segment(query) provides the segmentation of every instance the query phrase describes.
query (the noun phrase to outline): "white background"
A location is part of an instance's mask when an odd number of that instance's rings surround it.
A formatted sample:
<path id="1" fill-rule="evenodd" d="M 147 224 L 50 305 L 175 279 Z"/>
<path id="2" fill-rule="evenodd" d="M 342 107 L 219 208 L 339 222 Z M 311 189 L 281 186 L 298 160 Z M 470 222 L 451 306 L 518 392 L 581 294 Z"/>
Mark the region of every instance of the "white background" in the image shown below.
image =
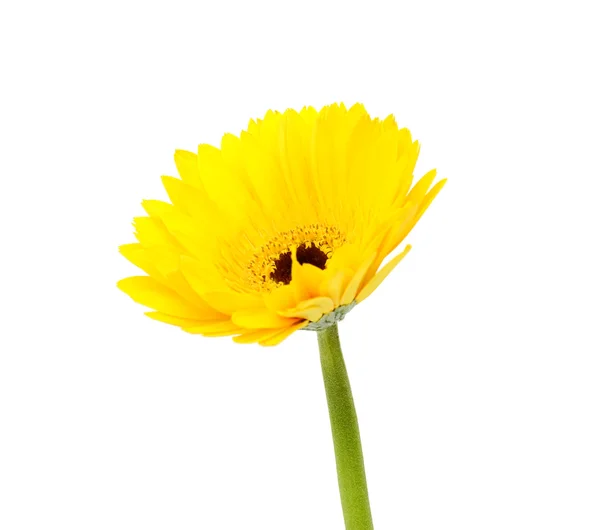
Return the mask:
<path id="1" fill-rule="evenodd" d="M 115 288 L 116 280 L 136 272 L 117 252 L 117 245 L 133 241 L 131 219 L 142 213 L 141 198 L 166 198 L 158 177 L 174 173 L 174 148 L 195 149 L 200 142 L 217 143 L 224 132 L 237 132 L 269 109 L 361 101 L 375 117 L 391 113 L 423 143 L 417 174 L 436 166 L 449 183 L 408 239 L 414 250 L 370 300 L 354 310 L 340 328 L 360 421 L 376 530 L 600 529 L 599 167 L 598 28 L 592 2 L 542 2 L 238 3 L 196 0 L 192 2 L 3 2 L 0 12 L 0 164 L 1 186 L 0 529 L 174 529 L 341 530 L 343 526 L 315 334 L 299 333 L 274 350 L 193 336 L 143 317 L 143 309 Z"/>

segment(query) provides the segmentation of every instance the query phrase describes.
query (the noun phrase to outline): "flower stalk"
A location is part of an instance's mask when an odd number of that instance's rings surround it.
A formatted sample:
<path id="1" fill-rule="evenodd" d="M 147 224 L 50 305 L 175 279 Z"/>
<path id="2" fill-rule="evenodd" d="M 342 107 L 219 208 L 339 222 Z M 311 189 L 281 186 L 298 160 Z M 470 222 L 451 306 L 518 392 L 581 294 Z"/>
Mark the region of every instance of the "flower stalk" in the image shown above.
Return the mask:
<path id="1" fill-rule="evenodd" d="M 318 339 L 322 369 L 330 419 L 335 455 L 340 495 L 346 530 L 373 530 L 373 526 L 368 494 L 358 422 L 347 372 L 340 345 L 337 323 L 318 331 Z"/>

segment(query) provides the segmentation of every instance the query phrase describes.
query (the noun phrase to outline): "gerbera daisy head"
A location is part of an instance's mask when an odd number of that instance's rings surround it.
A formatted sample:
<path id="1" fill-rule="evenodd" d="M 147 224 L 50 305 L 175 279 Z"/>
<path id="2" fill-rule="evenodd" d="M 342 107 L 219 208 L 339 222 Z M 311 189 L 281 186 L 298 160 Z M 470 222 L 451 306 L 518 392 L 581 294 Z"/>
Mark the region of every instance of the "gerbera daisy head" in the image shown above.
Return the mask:
<path id="1" fill-rule="evenodd" d="M 398 247 L 437 194 L 445 181 L 432 186 L 436 171 L 430 171 L 413 186 L 413 173 L 420 148 L 407 129 L 399 129 L 392 115 L 383 120 L 370 117 L 362 105 L 346 106 L 333 104 L 318 111 L 309 106 L 300 111 L 268 112 L 263 119 L 253 120 L 239 136 L 225 134 L 219 148 L 202 143 L 196 153 L 176 150 L 175 161 L 180 178 L 162 177 L 170 202 L 143 201 L 147 216 L 135 218 L 137 243 L 120 246 L 123 255 L 147 274 L 123 279 L 117 285 L 137 302 L 153 309 L 149 317 L 206 336 L 233 335 L 236 342 L 276 345 L 297 329 L 320 329 L 341 320 L 351 308 L 369 296 L 408 252 L 408 246 L 382 266 L 384 259 Z"/>

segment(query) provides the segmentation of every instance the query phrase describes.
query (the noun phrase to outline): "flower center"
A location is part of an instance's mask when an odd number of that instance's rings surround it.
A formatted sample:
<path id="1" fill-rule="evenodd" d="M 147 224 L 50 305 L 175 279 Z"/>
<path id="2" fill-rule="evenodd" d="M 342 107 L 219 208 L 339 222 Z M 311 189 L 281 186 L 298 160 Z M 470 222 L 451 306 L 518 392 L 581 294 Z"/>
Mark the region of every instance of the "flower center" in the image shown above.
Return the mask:
<path id="1" fill-rule="evenodd" d="M 328 257 L 325 252 L 312 243 L 300 245 L 296 251 L 296 257 L 299 264 L 309 263 L 323 270 L 325 268 Z M 289 250 L 280 255 L 274 262 L 274 269 L 270 274 L 270 279 L 277 283 L 290 284 L 292 277 L 292 254 Z"/>
<path id="2" fill-rule="evenodd" d="M 345 238 L 337 227 L 317 224 L 298 227 L 285 232 L 280 232 L 256 252 L 248 265 L 248 286 L 252 291 L 267 292 L 279 286 L 289 284 L 292 280 L 293 251 L 299 264 L 311 264 L 323 270 L 335 250 L 345 243 Z"/>

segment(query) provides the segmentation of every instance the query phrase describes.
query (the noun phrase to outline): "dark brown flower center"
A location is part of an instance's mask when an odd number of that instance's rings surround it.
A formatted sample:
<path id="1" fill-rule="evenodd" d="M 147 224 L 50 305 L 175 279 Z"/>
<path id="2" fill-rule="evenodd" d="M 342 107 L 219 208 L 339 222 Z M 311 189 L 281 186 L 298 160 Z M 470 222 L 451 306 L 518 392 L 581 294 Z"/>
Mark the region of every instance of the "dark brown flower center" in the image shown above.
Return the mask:
<path id="1" fill-rule="evenodd" d="M 316 246 L 311 243 L 301 245 L 297 248 L 296 255 L 299 264 L 309 263 L 323 270 L 326 266 L 327 259 L 327 255 Z M 282 283 L 286 285 L 290 283 L 292 279 L 292 255 L 290 250 L 281 254 L 274 262 L 274 269 L 270 274 L 270 279 L 277 283 Z"/>

